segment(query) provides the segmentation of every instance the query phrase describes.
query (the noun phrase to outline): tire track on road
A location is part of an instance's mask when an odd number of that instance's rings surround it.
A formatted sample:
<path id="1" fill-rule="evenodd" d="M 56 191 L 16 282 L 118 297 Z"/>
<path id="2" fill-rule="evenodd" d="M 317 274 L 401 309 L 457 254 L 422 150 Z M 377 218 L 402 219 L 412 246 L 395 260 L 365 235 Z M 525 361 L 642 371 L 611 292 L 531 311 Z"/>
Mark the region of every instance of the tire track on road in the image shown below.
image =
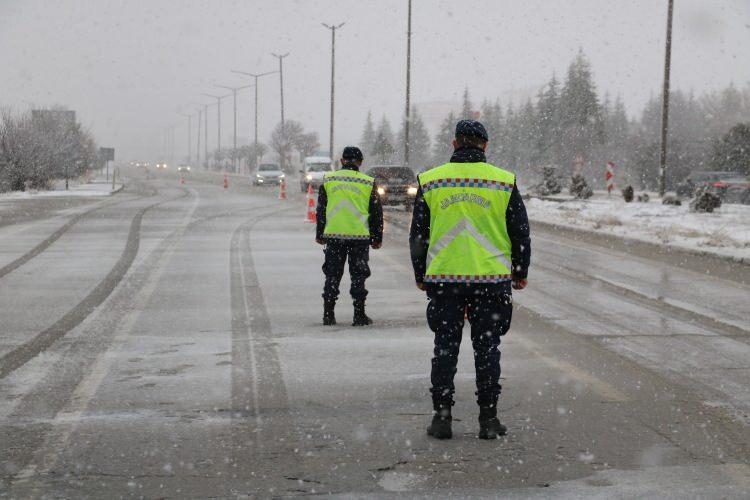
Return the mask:
<path id="1" fill-rule="evenodd" d="M 97 211 L 130 201 L 135 201 L 132 199 L 122 199 L 118 200 L 113 200 L 99 204 L 85 211 L 75 215 L 48 237 L 20 257 L 0 268 L 0 279 L 22 266 L 40 254 L 48 248 L 64 234 L 80 221 Z M 139 184 L 140 189 L 147 188 L 149 192 L 147 196 L 154 196 L 158 193 L 153 187 Z"/>
<path id="2" fill-rule="evenodd" d="M 0 268 L 0 279 L 22 266 L 43 252 L 48 248 L 64 234 L 80 221 L 86 217 L 98 211 L 124 202 L 129 200 L 119 200 L 114 202 L 102 204 L 75 215 L 49 236 L 30 250 L 13 261 Z"/>
<path id="3" fill-rule="evenodd" d="M 143 217 L 148 211 L 162 204 L 180 199 L 188 195 L 188 191 L 184 190 L 180 196 L 156 202 L 140 209 L 132 219 L 127 238 L 125 247 L 120 257 L 113 267 L 101 282 L 80 302 L 61 318 L 31 339 L 16 347 L 0 357 L 0 379 L 6 378 L 11 373 L 48 348 L 55 342 L 84 321 L 112 292 L 121 281 L 131 266 L 138 252 L 140 244 L 140 230 Z"/>
<path id="4" fill-rule="evenodd" d="M 0 479 L 9 484 L 13 481 L 27 484 L 40 474 L 48 474 L 57 464 L 60 455 L 104 377 L 108 372 L 111 358 L 102 358 L 112 346 L 121 344 L 128 335 L 152 293 L 163 269 L 164 263 L 170 258 L 175 247 L 187 230 L 203 220 L 190 220 L 197 205 L 198 198 L 186 215 L 183 223 L 163 239 L 157 246 L 122 282 L 112 296 L 112 304 L 105 313 L 92 316 L 93 321 L 84 326 L 81 335 L 75 338 L 44 377 L 27 393 L 21 398 L 18 405 L 0 428 L 0 442 L 7 443 L 6 448 L 0 448 Z M 185 197 L 189 191 L 185 191 L 183 195 L 154 204 L 148 208 Z M 33 497 L 39 496 L 44 492 L 37 491 Z M 62 422 L 54 422 L 62 416 Z M 40 417 L 47 420 L 38 421 Z"/>
<path id="5" fill-rule="evenodd" d="M 232 236 L 230 251 L 230 279 L 232 322 L 232 385 L 231 390 L 232 418 L 232 467 L 234 475 L 246 470 L 240 478 L 246 478 L 245 487 L 255 494 L 266 492 L 274 484 L 278 485 L 281 474 L 294 476 L 297 461 L 288 457 L 298 457 L 293 450 L 292 422 L 285 383 L 262 290 L 254 266 L 250 245 L 250 234 L 254 226 L 270 215 L 280 213 L 276 211 L 251 218 L 235 230 Z M 278 468 L 277 458 L 285 456 L 283 471 Z M 248 492 L 229 491 L 233 495 Z"/>

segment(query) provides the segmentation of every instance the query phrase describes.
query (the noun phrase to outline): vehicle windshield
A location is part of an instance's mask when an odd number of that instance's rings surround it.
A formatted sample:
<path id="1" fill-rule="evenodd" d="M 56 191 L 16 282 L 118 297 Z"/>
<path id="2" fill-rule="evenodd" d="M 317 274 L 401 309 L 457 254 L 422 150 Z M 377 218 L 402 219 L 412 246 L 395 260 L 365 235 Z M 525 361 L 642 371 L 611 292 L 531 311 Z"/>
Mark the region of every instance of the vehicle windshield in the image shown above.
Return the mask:
<path id="1" fill-rule="evenodd" d="M 310 172 L 323 172 L 330 171 L 331 169 L 330 163 L 308 163 L 307 166 L 307 171 Z"/>
<path id="2" fill-rule="evenodd" d="M 372 167 L 367 173 L 371 176 L 379 180 L 393 180 L 416 181 L 415 173 L 408 167 Z"/>
<path id="3" fill-rule="evenodd" d="M 265 172 L 272 171 L 279 171 L 279 167 L 277 165 L 273 164 L 261 164 L 258 169 L 260 171 L 267 171 Z"/>

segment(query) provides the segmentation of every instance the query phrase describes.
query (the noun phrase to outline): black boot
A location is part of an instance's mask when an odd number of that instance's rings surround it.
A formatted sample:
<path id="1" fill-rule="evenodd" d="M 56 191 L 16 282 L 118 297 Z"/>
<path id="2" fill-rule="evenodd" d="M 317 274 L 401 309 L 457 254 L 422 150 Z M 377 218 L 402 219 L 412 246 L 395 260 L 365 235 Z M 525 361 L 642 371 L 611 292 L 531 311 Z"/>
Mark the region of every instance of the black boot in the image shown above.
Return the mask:
<path id="1" fill-rule="evenodd" d="M 427 430 L 428 435 L 437 439 L 452 439 L 452 430 L 451 426 L 452 422 L 451 407 L 450 403 L 440 405 L 436 405 L 431 423 Z"/>
<path id="2" fill-rule="evenodd" d="M 490 407 L 480 407 L 479 424 L 480 429 L 478 436 L 481 439 L 495 439 L 506 434 L 507 429 L 504 425 L 500 423 L 497 417 L 497 406 L 492 406 Z"/>
<path id="3" fill-rule="evenodd" d="M 354 312 L 352 326 L 364 326 L 372 324 L 372 320 L 365 314 L 365 302 L 362 300 L 356 300 L 353 302 L 354 306 Z"/>
<path id="4" fill-rule="evenodd" d="M 336 321 L 334 311 L 336 301 L 330 300 L 325 300 L 324 305 L 323 324 L 327 326 L 336 325 Z"/>

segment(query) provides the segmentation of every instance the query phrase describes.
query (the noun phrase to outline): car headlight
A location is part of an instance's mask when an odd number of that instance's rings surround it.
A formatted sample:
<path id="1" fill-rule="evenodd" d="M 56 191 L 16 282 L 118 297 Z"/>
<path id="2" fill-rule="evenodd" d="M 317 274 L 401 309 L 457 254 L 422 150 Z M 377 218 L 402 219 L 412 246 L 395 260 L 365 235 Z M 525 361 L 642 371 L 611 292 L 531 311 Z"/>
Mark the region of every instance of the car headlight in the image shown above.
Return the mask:
<path id="1" fill-rule="evenodd" d="M 385 194 L 386 190 L 382 187 L 378 187 L 377 190 L 378 194 L 382 196 L 383 195 Z"/>
<path id="2" fill-rule="evenodd" d="M 411 186 L 407 188 L 407 194 L 411 196 L 416 196 L 418 190 L 417 187 L 413 186 Z"/>
<path id="3" fill-rule="evenodd" d="M 187 171 L 190 171 L 191 169 L 191 167 L 187 167 Z"/>
<path id="4" fill-rule="evenodd" d="M 307 175 L 306 176 L 307 181 L 311 181 L 312 179 L 312 175 L 309 174 Z"/>
<path id="5" fill-rule="evenodd" d="M 255 174 L 257 178 L 261 178 L 262 176 L 258 173 Z"/>
<path id="6" fill-rule="evenodd" d="M 282 174 L 278 177 L 281 178 L 285 178 L 285 174 Z"/>

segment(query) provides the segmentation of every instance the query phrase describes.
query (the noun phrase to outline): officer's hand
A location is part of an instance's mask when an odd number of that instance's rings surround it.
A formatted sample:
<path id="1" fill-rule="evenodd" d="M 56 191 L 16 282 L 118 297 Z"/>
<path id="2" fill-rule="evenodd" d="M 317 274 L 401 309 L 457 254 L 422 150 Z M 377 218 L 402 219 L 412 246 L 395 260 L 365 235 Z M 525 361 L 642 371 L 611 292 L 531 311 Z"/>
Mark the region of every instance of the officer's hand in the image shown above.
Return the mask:
<path id="1" fill-rule="evenodd" d="M 315 240 L 317 244 L 323 245 L 325 244 L 324 240 L 320 238 L 316 238 Z"/>
<path id="2" fill-rule="evenodd" d="M 416 282 L 416 287 L 420 290 L 424 291 L 425 287 L 423 282 Z"/>
<path id="3" fill-rule="evenodd" d="M 522 290 L 527 286 L 528 282 L 528 280 L 524 278 L 525 279 L 513 279 L 512 286 L 513 290 Z"/>
<path id="4" fill-rule="evenodd" d="M 376 249 L 380 249 L 382 246 L 382 242 L 373 242 L 371 245 L 372 248 L 378 250 Z"/>

